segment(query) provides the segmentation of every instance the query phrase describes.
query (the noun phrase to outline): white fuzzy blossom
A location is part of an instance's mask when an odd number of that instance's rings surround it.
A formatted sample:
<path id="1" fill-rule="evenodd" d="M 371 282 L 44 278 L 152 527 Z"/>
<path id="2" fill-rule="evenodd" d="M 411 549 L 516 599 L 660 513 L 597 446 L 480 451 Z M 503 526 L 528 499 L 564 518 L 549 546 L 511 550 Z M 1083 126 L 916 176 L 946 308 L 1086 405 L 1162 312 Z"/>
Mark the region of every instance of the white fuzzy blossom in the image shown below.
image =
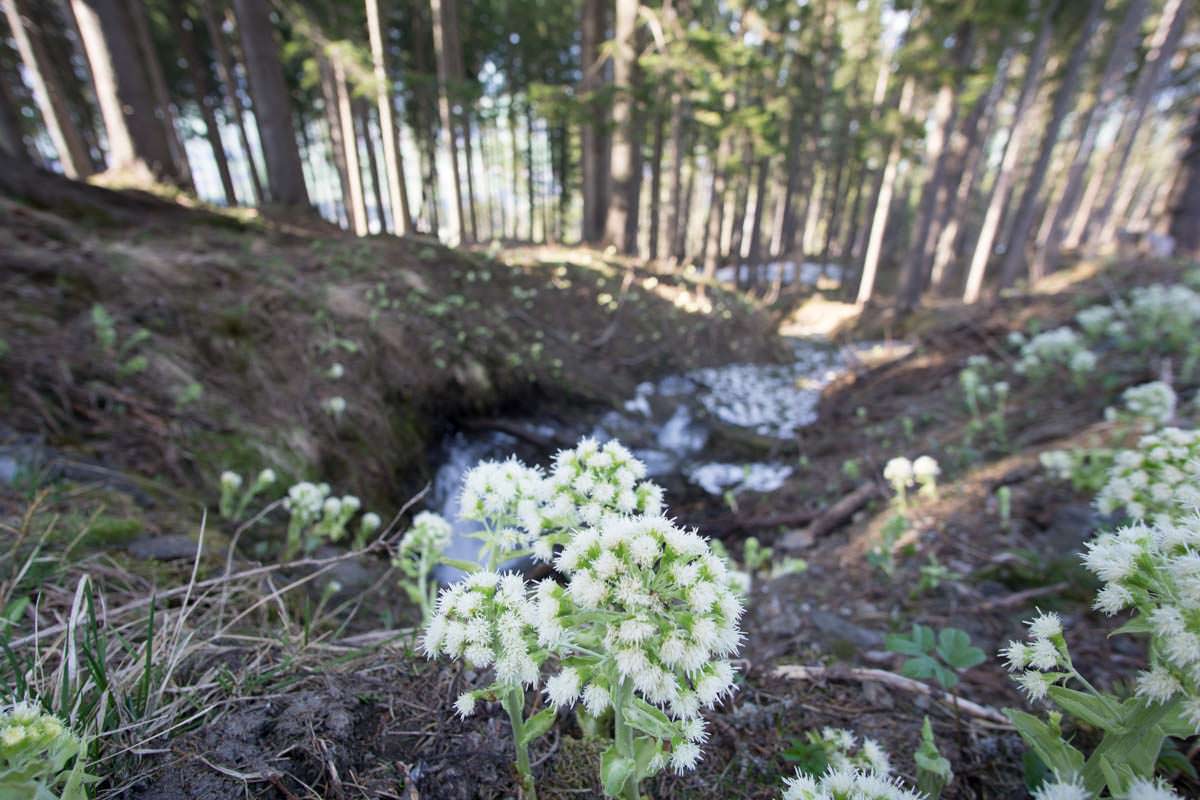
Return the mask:
<path id="1" fill-rule="evenodd" d="M 1034 336 L 1023 343 L 1014 369 L 1017 373 L 1035 379 L 1044 379 L 1052 376 L 1063 367 L 1077 376 L 1089 373 L 1095 369 L 1097 361 L 1095 354 L 1088 350 L 1083 339 L 1072 328 L 1060 327 Z"/>
<path id="2" fill-rule="evenodd" d="M 1169 427 L 1140 438 L 1136 449 L 1118 451 L 1107 482 L 1096 496 L 1096 507 L 1104 514 L 1120 511 L 1132 519 L 1154 521 L 1168 518 L 1173 509 L 1182 505 L 1200 505 L 1200 431 Z"/>
<path id="3" fill-rule="evenodd" d="M 1027 622 L 1030 640 L 1023 642 L 1011 641 L 1000 653 L 1008 669 L 1017 674 L 1016 678 L 1018 685 L 1030 699 L 1035 701 L 1045 698 L 1049 686 L 1066 677 L 1068 673 L 1060 671 L 1069 665 L 1061 618 L 1057 614 L 1044 612 Z"/>
<path id="4" fill-rule="evenodd" d="M 1074 776 L 1068 777 L 1061 777 L 1057 776 L 1052 780 L 1046 780 L 1033 794 L 1034 800 L 1092 800 L 1093 795 L 1086 789 L 1078 777 Z"/>
<path id="5" fill-rule="evenodd" d="M 882 476 L 899 492 L 905 487 L 912 486 L 914 479 L 914 465 L 907 457 L 893 457 L 886 464 Z"/>
<path id="6" fill-rule="evenodd" d="M 906 788 L 893 778 L 874 772 L 850 768 L 832 768 L 818 778 L 797 771 L 794 777 L 784 779 L 785 786 L 781 800 L 924 800 L 924 796 L 913 790 Z"/>
<path id="7" fill-rule="evenodd" d="M 1168 424 L 1175 416 L 1178 398 L 1175 392 L 1169 384 L 1161 381 L 1156 381 L 1129 388 L 1122 393 L 1122 410 L 1108 409 L 1105 416 L 1110 419 L 1120 419 L 1127 418 L 1137 423 L 1147 432 Z"/>

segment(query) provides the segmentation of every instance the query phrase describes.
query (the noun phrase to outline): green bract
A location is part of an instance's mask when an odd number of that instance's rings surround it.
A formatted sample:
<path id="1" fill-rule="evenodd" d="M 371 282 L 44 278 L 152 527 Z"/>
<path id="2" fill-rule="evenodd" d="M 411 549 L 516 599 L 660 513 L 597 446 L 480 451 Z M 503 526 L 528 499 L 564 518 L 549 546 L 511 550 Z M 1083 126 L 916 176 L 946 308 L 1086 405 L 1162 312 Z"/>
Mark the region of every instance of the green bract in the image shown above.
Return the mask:
<path id="1" fill-rule="evenodd" d="M 86 773 L 86 750 L 82 739 L 71 731 L 57 718 L 43 712 L 32 703 L 17 703 L 0 712 L 0 798 L 30 800 L 87 800 L 85 785 L 96 780 Z"/>

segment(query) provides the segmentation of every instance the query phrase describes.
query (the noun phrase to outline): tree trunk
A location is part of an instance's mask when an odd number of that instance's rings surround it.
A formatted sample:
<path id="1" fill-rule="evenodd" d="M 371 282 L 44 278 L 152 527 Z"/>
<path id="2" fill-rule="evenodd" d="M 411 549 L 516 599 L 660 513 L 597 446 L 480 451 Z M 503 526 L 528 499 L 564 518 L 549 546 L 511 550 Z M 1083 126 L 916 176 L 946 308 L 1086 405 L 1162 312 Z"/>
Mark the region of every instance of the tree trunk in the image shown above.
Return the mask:
<path id="1" fill-rule="evenodd" d="M 344 215 L 347 226 L 353 229 L 354 225 L 351 209 L 352 197 L 339 104 L 339 94 L 332 65 L 323 53 L 318 53 L 316 57 L 319 72 L 320 86 L 324 107 L 323 111 L 328 133 L 332 162 L 339 182 L 341 205 L 339 220 Z"/>
<path id="2" fill-rule="evenodd" d="M 732 155 L 732 134 L 727 131 L 720 133 L 720 140 L 716 154 L 712 161 L 713 176 L 706 222 L 703 231 L 700 257 L 703 261 L 705 284 L 714 280 L 717 267 L 720 257 L 720 242 L 724 219 L 724 209 L 727 191 L 728 178 L 727 174 L 728 164 Z M 727 95 L 725 105 L 727 109 L 732 107 L 732 99 Z"/>
<path id="3" fill-rule="evenodd" d="M 267 192 L 270 202 L 286 207 L 309 207 L 309 202 L 290 105 L 290 101 L 267 3 L 263 0 L 233 0 L 259 136 L 264 152 L 268 182 Z"/>
<path id="4" fill-rule="evenodd" d="M 1113 212 L 1134 145 L 1150 103 L 1156 93 L 1186 26 L 1188 3 L 1183 0 L 1167 0 L 1149 52 L 1133 93 L 1133 107 L 1122 123 L 1115 145 L 1117 157 L 1108 190 L 1088 230 L 1095 233 L 1092 248 L 1111 240 L 1116 221 Z"/>
<path id="5" fill-rule="evenodd" d="M 856 304 L 861 307 L 870 301 L 873 293 L 884 236 L 890 211 L 903 143 L 903 136 L 898 132 L 893 139 L 883 171 L 862 268 Z M 906 118 L 911 111 L 915 86 L 913 77 L 908 77 L 902 86 L 898 109 L 901 119 Z"/>
<path id="6" fill-rule="evenodd" d="M 13 158 L 34 162 L 35 160 L 23 133 L 18 104 L 13 96 L 6 79 L 7 75 L 0 68 L 0 151 Z"/>
<path id="7" fill-rule="evenodd" d="M 759 159 L 755 187 L 755 204 L 751 222 L 748 261 L 751 285 L 755 287 L 758 283 L 758 270 L 763 261 L 762 234 L 762 224 L 767 198 L 768 180 L 770 164 L 770 158 L 764 157 Z"/>
<path id="8" fill-rule="evenodd" d="M 654 127 L 651 164 L 651 187 L 648 225 L 649 229 L 649 252 L 648 257 L 652 260 L 657 260 L 660 254 L 659 249 L 660 237 L 661 205 L 662 161 L 663 156 L 665 127 L 666 121 L 664 115 L 656 110 L 654 116 Z"/>
<path id="9" fill-rule="evenodd" d="M 366 0 L 366 12 L 374 75 L 377 86 L 377 106 L 384 153 L 384 169 L 386 177 L 387 193 L 393 224 L 392 231 L 398 236 L 405 236 L 413 231 L 412 218 L 408 200 L 403 159 L 398 140 L 400 129 L 396 123 L 392 98 L 392 83 L 388 75 L 382 32 L 383 28 L 378 0 Z"/>
<path id="10" fill-rule="evenodd" d="M 620 253 L 631 254 L 636 251 L 636 239 L 631 240 L 628 223 L 630 215 L 636 215 L 636 210 L 629 206 L 634 191 L 633 182 L 639 178 L 635 173 L 635 148 L 641 144 L 634 141 L 634 114 L 633 77 L 636 58 L 636 39 L 635 32 L 639 6 L 638 0 L 616 0 L 616 16 L 613 46 L 613 84 L 615 92 L 611 116 L 613 128 L 609 176 L 610 190 L 604 229 L 604 244 L 615 246 Z"/>
<path id="11" fill-rule="evenodd" d="M 606 140 L 599 124 L 588 122 L 581 126 L 581 176 L 583 203 L 582 220 L 582 238 L 585 243 L 596 244 L 602 240 L 606 207 L 605 184 L 605 154 Z M 601 105 L 595 95 L 603 83 L 600 47 L 606 38 L 607 28 L 606 0 L 584 0 L 581 21 L 581 80 L 579 89 L 583 102 L 589 107 L 584 117 L 589 120 L 601 119 Z"/>
<path id="12" fill-rule="evenodd" d="M 1078 203 L 1084 177 L 1102 124 L 1097 115 L 1112 104 L 1121 86 L 1120 77 L 1129 62 L 1143 20 L 1148 10 L 1148 0 L 1130 0 L 1120 27 L 1115 36 L 1099 82 L 1096 97 L 1080 122 L 1081 139 L 1072 162 L 1054 214 L 1051 219 L 1044 246 L 1036 254 L 1031 270 L 1034 275 L 1041 276 L 1057 265 L 1067 223 Z"/>
<path id="13" fill-rule="evenodd" d="M 476 208 L 477 204 L 474 176 L 474 157 L 472 135 L 473 126 L 471 108 L 465 107 L 461 115 L 463 138 L 463 149 L 465 157 L 465 164 L 467 191 L 467 207 L 470 237 L 471 241 L 480 241 Z"/>
<path id="14" fill-rule="evenodd" d="M 676 238 L 673 247 L 678 260 L 682 262 L 687 261 L 690 254 L 688 249 L 690 220 L 690 212 L 693 206 L 697 170 L 694 147 L 694 142 L 688 148 L 688 175 L 684 190 L 680 212 L 680 222 L 677 226 L 675 234 Z"/>
<path id="15" fill-rule="evenodd" d="M 743 253 L 744 233 L 754 161 L 753 139 L 748 131 L 745 136 L 740 167 L 737 173 L 737 183 L 735 188 L 729 242 L 726 257 L 735 267 L 740 278 Z"/>
<path id="16" fill-rule="evenodd" d="M 988 207 L 969 269 L 963 296 L 964 303 L 973 303 L 978 300 L 988 262 L 1019 161 L 1029 115 L 1053 30 L 1052 16 L 1054 9 L 1050 9 L 1043 17 L 1038 36 L 1027 64 L 1025 77 L 1020 90 L 1009 135 L 1005 145 L 998 176 L 992 189 Z"/>
<path id="17" fill-rule="evenodd" d="M 467 236 L 458 154 L 457 133 L 452 109 L 451 94 L 454 88 L 449 84 L 454 74 L 453 66 L 457 55 L 450 49 L 456 44 L 452 39 L 457 9 L 454 0 L 430 0 L 433 23 L 433 35 L 439 88 L 438 105 L 442 136 L 446 144 L 446 152 L 450 163 L 453 200 L 451 207 L 453 214 L 452 224 L 456 235 L 460 241 L 467 241 Z"/>
<path id="18" fill-rule="evenodd" d="M 138 46 L 134 25 L 122 0 L 72 0 L 72 5 L 79 27 L 85 51 L 96 85 L 97 97 L 108 136 L 110 168 L 138 172 L 182 187 L 187 185 L 186 177 L 178 172 L 164 128 L 160 123 L 153 93 Z"/>
<path id="19" fill-rule="evenodd" d="M 253 194 L 252 204 L 257 206 L 263 203 L 263 189 L 254 154 L 249 139 L 241 101 L 238 92 L 237 76 L 221 25 L 213 10 L 210 0 L 200 0 L 200 8 L 217 58 L 216 65 L 218 81 L 225 93 L 226 101 L 236 125 L 240 145 L 244 156 Z"/>
<path id="20" fill-rule="evenodd" d="M 344 69 L 339 58 L 332 61 L 333 78 L 338 114 L 349 192 L 347 213 L 350 219 L 351 228 L 357 236 L 366 236 L 369 230 L 366 210 L 365 197 L 358 147 L 358 139 L 355 127 L 352 103 Z"/>
<path id="21" fill-rule="evenodd" d="M 237 199 L 226 153 L 220 135 L 220 131 L 211 102 L 212 94 L 208 76 L 208 64 L 203 60 L 195 36 L 195 23 L 188 15 L 186 7 L 178 1 L 175 8 L 180 20 L 180 43 L 183 56 L 187 62 L 188 70 L 198 108 L 205 126 L 206 136 L 218 170 L 226 205 L 232 207 L 237 205 Z"/>
<path id="22" fill-rule="evenodd" d="M 1032 229 L 1039 194 L 1045 180 L 1062 124 L 1072 107 L 1078 85 L 1092 39 L 1098 27 L 1106 0 L 1091 0 L 1079 37 L 1070 55 L 1051 111 L 1050 120 L 1044 131 L 1038 157 L 1029 176 L 1015 218 L 1013 231 L 1006 250 L 1000 277 L 1000 287 L 1007 287 L 1013 284 L 1026 256 L 1026 244 Z"/>
<path id="23" fill-rule="evenodd" d="M 367 155 L 368 173 L 372 182 L 373 196 L 381 232 L 385 232 L 387 228 L 384 208 L 383 191 L 374 143 L 369 106 L 365 101 L 359 100 L 355 102 L 356 114 L 362 133 L 362 142 Z"/>
<path id="24" fill-rule="evenodd" d="M 972 200 L 986 169 L 985 147 L 991 139 L 995 124 L 997 107 L 1004 92 L 1014 59 L 1012 48 L 1006 48 L 1000 58 L 995 76 L 987 94 L 979 100 L 967 121 L 955 192 L 947 198 L 934 249 L 930 281 L 936 292 L 944 291 L 948 280 L 950 263 L 959 253 L 963 236 L 965 219 L 972 209 Z"/>
<path id="25" fill-rule="evenodd" d="M 904 269 L 899 301 L 900 307 L 907 310 L 916 307 L 927 284 L 927 270 L 930 232 L 937 209 L 938 198 L 943 192 L 952 135 L 957 123 L 958 101 L 970 63 L 973 46 L 973 32 L 969 23 L 959 28 L 955 50 L 955 77 L 952 83 L 943 84 L 940 88 L 935 103 L 933 132 L 927 139 L 926 160 L 929 165 L 929 177 L 922 190 L 917 213 L 917 224 Z"/>
<path id="26" fill-rule="evenodd" d="M 175 124 L 175 117 L 158 54 L 151 35 L 144 5 L 143 3 L 131 2 L 127 6 L 152 92 L 155 100 L 158 122 L 163 128 L 167 143 L 175 164 L 175 172 L 185 180 L 184 188 L 193 189 L 193 181 L 185 149 Z"/>
<path id="27" fill-rule="evenodd" d="M 528 195 L 529 227 L 529 241 L 535 241 L 536 220 L 538 207 L 537 206 L 534 155 L 534 131 L 532 105 L 528 98 L 524 106 L 525 132 L 525 149 L 526 183 Z"/>
<path id="28" fill-rule="evenodd" d="M 71 178 L 83 179 L 92 173 L 91 157 L 81 132 L 71 115 L 65 91 L 52 64 L 39 28 L 30 15 L 29 0 L 4 0 L 5 16 L 32 85 L 34 95 L 47 131 L 58 155 L 64 174 Z"/>
<path id="29" fill-rule="evenodd" d="M 1176 172 L 1168 202 L 1169 223 L 1168 232 L 1175 239 L 1177 253 L 1195 258 L 1200 257 L 1200 105 L 1192 119 L 1186 147 L 1181 159 L 1180 169 Z"/>

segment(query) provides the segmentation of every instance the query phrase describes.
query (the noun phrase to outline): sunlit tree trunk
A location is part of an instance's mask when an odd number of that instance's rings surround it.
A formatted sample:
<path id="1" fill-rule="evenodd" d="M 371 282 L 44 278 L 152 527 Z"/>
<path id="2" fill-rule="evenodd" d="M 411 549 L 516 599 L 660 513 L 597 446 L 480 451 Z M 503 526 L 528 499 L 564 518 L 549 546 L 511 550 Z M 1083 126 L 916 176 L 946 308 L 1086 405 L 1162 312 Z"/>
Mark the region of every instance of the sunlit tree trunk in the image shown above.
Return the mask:
<path id="1" fill-rule="evenodd" d="M 605 222 L 604 244 L 615 246 L 621 253 L 632 254 L 636 249 L 636 237 L 631 237 L 628 222 L 631 215 L 636 216 L 636 209 L 629 207 L 634 194 L 633 182 L 639 178 L 635 173 L 636 160 L 634 150 L 641 144 L 634 140 L 634 99 L 633 94 L 636 38 L 635 33 L 639 5 L 638 0 L 617 0 L 613 46 L 613 84 L 615 92 L 611 115 L 613 129 L 609 173 L 610 191 Z"/>
<path id="2" fill-rule="evenodd" d="M 136 28 L 122 0 L 71 0 L 89 64 L 95 81 L 98 101 L 108 136 L 110 167 L 123 170 L 144 171 L 149 175 L 182 187 L 188 184 L 187 176 L 180 173 L 159 115 L 153 90 L 146 72 L 146 65 L 137 42 Z"/>
<path id="3" fill-rule="evenodd" d="M 1120 88 L 1120 77 L 1129 62 L 1143 20 L 1148 10 L 1148 0 L 1130 0 L 1109 52 L 1108 58 L 1098 83 L 1097 95 L 1080 122 L 1081 139 L 1076 150 L 1054 213 L 1050 220 L 1044 246 L 1038 250 L 1031 268 L 1032 275 L 1041 276 L 1057 265 L 1067 223 L 1080 200 L 1079 195 L 1098 135 L 1102 127 L 1097 115 L 1112 105 Z"/>
<path id="4" fill-rule="evenodd" d="M 373 196 L 380 225 L 381 233 L 387 230 L 382 186 L 374 144 L 375 140 L 371 125 L 370 106 L 364 101 L 359 100 L 355 102 L 356 116 L 361 133 L 362 143 L 367 156 L 367 166 L 372 186 Z"/>
<path id="5" fill-rule="evenodd" d="M 897 133 L 892 142 L 884 169 L 873 216 L 855 304 L 862 306 L 869 302 L 873 294 L 884 237 L 890 212 L 902 147 L 902 135 Z M 898 110 L 901 118 L 907 117 L 911 112 L 915 87 L 913 77 L 908 77 L 901 88 Z"/>
<path id="6" fill-rule="evenodd" d="M 369 232 L 361 167 L 358 149 L 358 139 L 354 123 L 353 106 L 343 66 L 338 58 L 332 61 L 333 77 L 337 111 L 347 176 L 347 184 L 349 191 L 347 211 L 351 228 L 357 236 L 364 236 Z"/>
<path id="7" fill-rule="evenodd" d="M 221 139 L 219 126 L 212 105 L 212 94 L 208 76 L 208 65 L 201 55 L 195 37 L 195 24 L 181 3 L 177 3 L 176 9 L 181 21 L 179 28 L 180 41 L 183 57 L 187 62 L 188 72 L 193 88 L 196 102 L 204 124 L 206 136 L 216 164 L 226 204 L 232 207 L 238 204 L 227 156 Z"/>
<path id="8" fill-rule="evenodd" d="M 348 225 L 352 230 L 354 226 L 351 208 L 351 190 L 339 104 L 339 94 L 332 65 L 324 54 L 318 53 L 316 58 L 319 74 L 324 116 L 328 134 L 330 154 L 339 183 L 340 207 Z"/>
<path id="9" fill-rule="evenodd" d="M 374 75 L 377 91 L 376 100 L 384 154 L 384 170 L 386 178 L 387 193 L 393 224 L 393 232 L 399 236 L 407 235 L 414 229 L 408 200 L 403 159 L 398 143 L 399 127 L 396 123 L 392 97 L 393 91 L 387 68 L 379 0 L 366 0 L 366 12 Z"/>
<path id="10" fill-rule="evenodd" d="M 1113 213 L 1133 148 L 1151 101 L 1155 95 L 1186 27 L 1189 0 L 1167 0 L 1144 66 L 1133 91 L 1131 112 L 1124 119 L 1116 141 L 1116 157 L 1108 190 L 1101 195 L 1103 199 L 1089 227 L 1093 235 L 1093 247 L 1110 241 L 1114 233 L 1117 218 Z"/>
<path id="11" fill-rule="evenodd" d="M 992 188 L 987 210 L 968 271 L 963 297 L 964 302 L 973 303 L 978 300 L 987 266 L 998 231 L 1002 215 L 1016 174 L 1030 109 L 1033 103 L 1053 28 L 1051 16 L 1048 12 L 1043 19 L 1035 45 L 1026 65 L 1026 74 L 1020 90 L 1009 134 L 1005 144 L 998 175 Z"/>
<path id="12" fill-rule="evenodd" d="M 458 152 L 457 137 L 451 98 L 452 90 L 451 81 L 454 76 L 453 66 L 456 56 L 452 48 L 458 43 L 453 39 L 457 11 L 455 0 L 430 0 L 433 23 L 433 35 L 439 87 L 438 102 L 441 131 L 450 165 L 453 202 L 451 206 L 453 228 L 460 241 L 468 240 L 468 232 L 465 226 L 465 217 Z"/>
<path id="13" fill-rule="evenodd" d="M 1026 245 L 1032 231 L 1039 193 L 1046 178 L 1062 124 L 1073 105 L 1078 85 L 1091 43 L 1099 24 L 1105 0 L 1091 0 L 1079 37 L 1067 62 L 1059 88 L 1056 94 L 1049 121 L 1045 128 L 1037 159 L 1030 173 L 1019 205 L 1015 213 L 1014 227 L 1006 249 L 1000 276 L 1000 286 L 1005 287 L 1013 285 L 1027 252 Z"/>
<path id="14" fill-rule="evenodd" d="M 85 178 L 92 172 L 91 160 L 85 140 L 71 115 L 65 91 L 51 62 L 40 30 L 30 15 L 29 0 L 3 0 L 5 15 L 12 35 L 33 87 L 33 93 L 47 131 L 58 155 L 64 174 L 71 178 Z"/>

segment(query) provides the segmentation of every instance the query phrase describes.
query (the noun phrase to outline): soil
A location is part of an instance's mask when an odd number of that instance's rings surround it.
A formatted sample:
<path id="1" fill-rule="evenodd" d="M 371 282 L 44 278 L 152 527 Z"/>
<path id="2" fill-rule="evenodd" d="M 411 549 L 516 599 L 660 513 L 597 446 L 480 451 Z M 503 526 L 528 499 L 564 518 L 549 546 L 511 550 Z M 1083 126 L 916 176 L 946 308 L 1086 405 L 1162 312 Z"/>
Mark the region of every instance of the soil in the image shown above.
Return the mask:
<path id="1" fill-rule="evenodd" d="M 127 547 L 136 585 L 176 585 L 192 565 L 173 561 L 195 537 L 197 501 L 213 500 L 216 471 L 275 465 L 287 474 L 318 476 L 374 501 L 399 503 L 428 478 L 429 446 L 452 426 L 496 419 L 512 408 L 562 410 L 622 398 L 636 380 L 701 365 L 784 357 L 765 310 L 707 286 L 710 313 L 689 311 L 698 293 L 690 281 L 590 253 L 523 251 L 501 260 L 420 240 L 360 239 L 261 221 L 233 225 L 140 199 L 136 214 L 82 225 L 36 207 L 36 196 L 0 200 L 0 311 L 8 352 L 0 361 L 0 409 L 9 447 L 34 447 L 61 468 L 42 513 L 69 520 L 102 513 L 107 526 L 80 545 L 105 554 Z M 717 532 L 735 557 L 747 535 L 776 546 L 804 526 L 760 524 L 765 517 L 824 509 L 878 475 L 892 455 L 936 454 L 944 471 L 938 498 L 915 501 L 890 577 L 866 561 L 893 512 L 883 491 L 848 520 L 819 536 L 792 535 L 807 570 L 776 578 L 757 576 L 749 603 L 738 693 L 709 716 L 711 737 L 697 772 L 657 777 L 643 791 L 655 798 L 776 798 L 793 766 L 786 751 L 810 729 L 831 725 L 875 738 L 891 753 L 899 774 L 913 778 L 912 750 L 926 715 L 956 775 L 945 798 L 1024 798 L 1021 740 L 1011 730 L 926 696 L 854 677 L 856 666 L 901 671 L 885 638 L 914 624 L 961 627 L 991 657 L 1038 608 L 1062 612 L 1075 660 L 1103 687 L 1144 662 L 1144 655 L 1087 606 L 1093 587 L 1074 554 L 1100 523 L 1085 497 L 1041 472 L 1037 453 L 1111 436 L 1101 413 L 1125 387 L 1157 378 L 1164 366 L 1109 354 L 1106 384 L 1075 389 L 1015 384 L 1003 441 L 968 441 L 957 376 L 971 354 L 1009 360 L 1008 333 L 1058 325 L 1082 306 L 1136 283 L 1179 279 L 1180 264 L 1148 263 L 1061 275 L 1046 290 L 969 309 L 948 305 L 902 320 L 870 311 L 842 337 L 876 339 L 883 330 L 914 343 L 913 353 L 841 380 L 825 390 L 819 422 L 783 444 L 743 437 L 728 446 L 748 458 L 789 458 L 798 469 L 779 492 L 741 499 L 736 512 L 702 496 L 669 503 L 684 523 Z M 408 638 L 382 646 L 344 647 L 328 658 L 301 657 L 283 645 L 252 650 L 232 639 L 207 661 L 185 665 L 198 675 L 219 668 L 220 703 L 207 718 L 124 758 L 100 796 L 152 800 L 253 798 L 514 798 L 509 729 L 499 705 L 483 703 L 466 721 L 452 713 L 453 697 L 482 678 L 417 654 Z M 566 712 L 532 752 L 542 798 L 599 797 L 597 747 Z M 396 625 L 394 597 L 383 562 L 376 559 L 349 568 L 363 601 L 355 631 Z M 996 658 L 962 674 L 960 696 L 990 708 L 1027 707 Z M 98 302 L 115 318 L 120 342 L 146 327 L 146 369 L 122 376 L 121 360 L 98 348 L 91 313 Z M 0 488 L 0 517 L 11 522 L 26 513 L 28 492 Z M 783 678 L 775 669 L 793 664 L 836 667 L 819 682 Z M 205 537 L 204 569 L 224 563 L 222 530 Z M 334 392 L 344 393 L 350 408 L 339 422 L 321 407 Z M 203 385 L 202 397 L 182 404 L 177 392 L 194 381 Z M 169 543 L 162 556 L 144 554 L 147 536 Z M 949 571 L 922 584 L 922 567 L 934 563 Z M 335 360 L 347 370 L 338 382 L 324 377 Z M 1011 492 L 1007 516 L 996 499 L 1000 486 Z M 1200 786 L 1183 779 L 1184 796 L 1200 796 Z M 81 202 L 104 205 L 106 197 L 89 192 Z M 258 637 L 274 638 L 264 615 Z M 1176 385 L 1189 398 L 1197 385 Z"/>

